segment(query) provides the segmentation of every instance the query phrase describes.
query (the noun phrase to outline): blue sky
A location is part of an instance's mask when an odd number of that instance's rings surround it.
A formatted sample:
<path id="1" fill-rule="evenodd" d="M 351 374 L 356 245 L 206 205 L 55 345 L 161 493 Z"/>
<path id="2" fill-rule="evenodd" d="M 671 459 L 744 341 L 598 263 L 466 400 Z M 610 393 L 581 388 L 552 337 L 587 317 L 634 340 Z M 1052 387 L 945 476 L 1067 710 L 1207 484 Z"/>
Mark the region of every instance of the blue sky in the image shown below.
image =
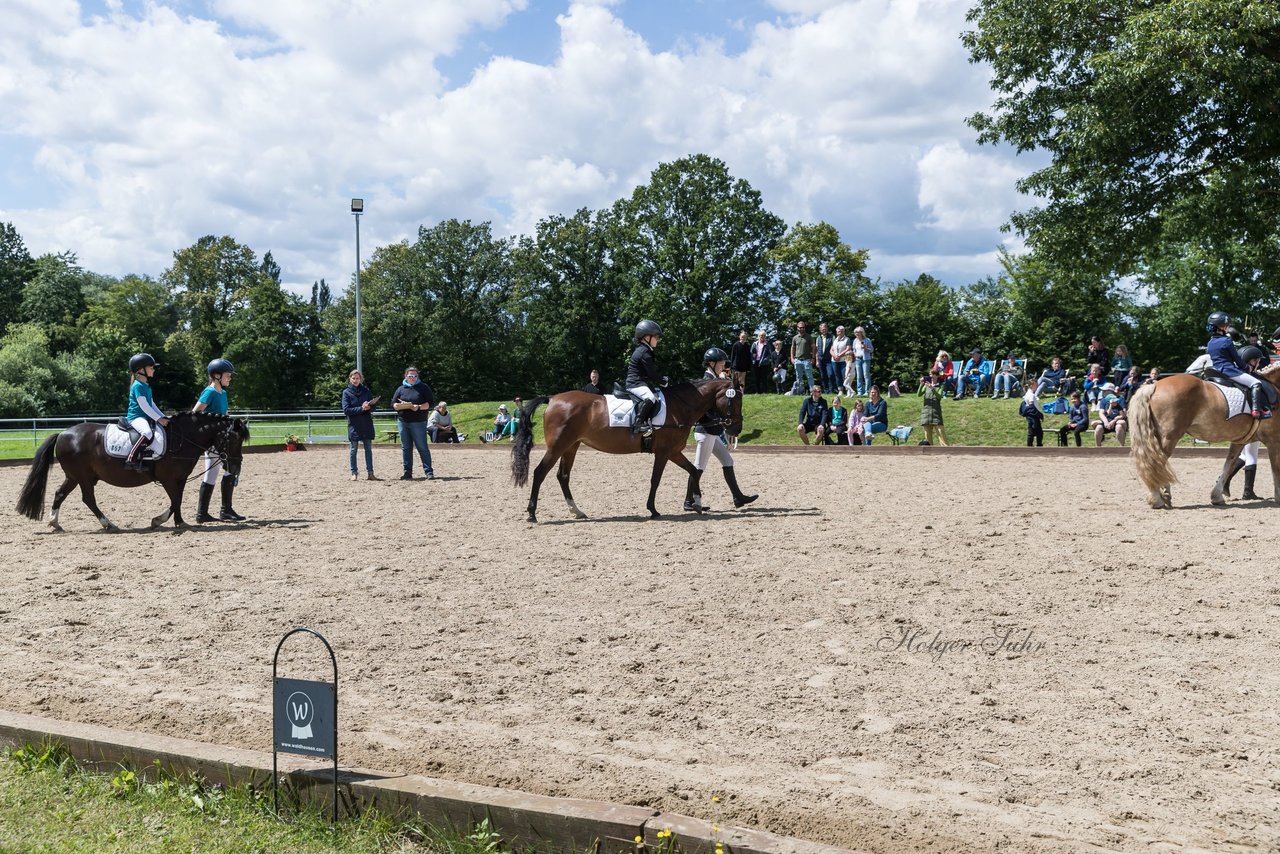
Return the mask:
<path id="1" fill-rule="evenodd" d="M 449 217 L 491 221 L 497 234 L 528 234 L 544 216 L 603 207 L 630 193 L 658 163 L 701 151 L 717 157 L 762 192 L 766 206 L 789 223 L 828 220 L 851 246 L 871 251 L 868 273 L 891 281 L 928 272 L 955 286 L 998 273 L 997 250 L 1020 247 L 999 228 L 1013 209 L 1028 205 L 1012 185 L 1033 166 L 1005 150 L 977 147 L 963 119 L 990 104 L 984 68 L 968 64 L 959 40 L 966 4 L 949 0 L 393 0 L 361 5 L 348 0 L 6 0 L 6 28 L 0 34 L 0 107 L 8 120 L 0 137 L 0 220 L 12 221 L 34 253 L 74 250 L 88 269 L 114 275 L 163 273 L 174 252 L 206 234 L 227 234 L 278 260 L 288 285 L 303 291 L 319 277 L 345 287 L 355 262 L 348 198 L 364 196 L 363 253 Z"/>

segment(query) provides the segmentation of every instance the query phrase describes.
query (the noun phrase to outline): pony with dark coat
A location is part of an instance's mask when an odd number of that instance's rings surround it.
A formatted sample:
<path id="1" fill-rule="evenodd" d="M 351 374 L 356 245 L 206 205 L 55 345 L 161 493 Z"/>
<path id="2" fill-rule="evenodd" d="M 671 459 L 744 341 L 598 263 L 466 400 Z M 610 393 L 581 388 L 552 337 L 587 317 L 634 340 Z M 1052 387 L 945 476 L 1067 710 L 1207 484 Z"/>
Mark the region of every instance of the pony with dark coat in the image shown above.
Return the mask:
<path id="1" fill-rule="evenodd" d="M 579 446 L 584 445 L 609 454 L 630 454 L 643 452 L 642 437 L 623 427 L 611 427 L 607 401 L 604 396 L 578 391 L 569 391 L 529 401 L 518 413 L 518 427 L 512 454 L 512 475 L 515 486 L 523 486 L 528 480 L 530 451 L 533 443 L 532 415 L 543 402 L 547 404 L 544 419 L 545 454 L 535 470 L 528 508 L 528 521 L 535 522 L 539 489 L 550 468 L 558 462 L 557 478 L 566 501 L 576 518 L 585 519 L 586 515 L 577 507 L 570 490 L 570 474 Z M 654 519 L 660 516 L 655 505 L 656 492 L 667 462 L 674 462 L 695 478 L 698 471 L 683 453 L 692 427 L 706 414 L 715 411 L 714 420 L 735 432 L 740 431 L 742 422 L 742 393 L 731 380 L 709 379 L 675 384 L 664 389 L 667 409 L 666 423 L 654 429 L 651 449 L 654 457 L 647 508 Z"/>
<path id="2" fill-rule="evenodd" d="M 181 513 L 182 496 L 193 469 L 206 450 L 213 449 L 229 476 L 238 477 L 242 461 L 242 445 L 249 437 L 249 429 L 243 420 L 201 411 L 180 413 L 170 417 L 166 428 L 167 450 L 159 460 L 146 462 L 142 472 L 125 467 L 123 460 L 107 455 L 104 448 L 104 425 L 84 423 L 52 435 L 38 448 L 17 504 L 17 510 L 29 519 L 38 520 L 44 518 L 44 502 L 49 472 L 55 456 L 66 478 L 55 492 L 49 524 L 55 531 L 62 531 L 59 521 L 60 507 L 72 490 L 79 485 L 83 503 L 90 509 L 103 527 L 111 532 L 119 530 L 97 506 L 94 488 L 99 481 L 118 487 L 131 488 L 158 481 L 169 497 L 170 505 L 167 511 L 151 520 L 151 528 L 157 528 L 172 516 L 178 529 L 185 526 Z"/>

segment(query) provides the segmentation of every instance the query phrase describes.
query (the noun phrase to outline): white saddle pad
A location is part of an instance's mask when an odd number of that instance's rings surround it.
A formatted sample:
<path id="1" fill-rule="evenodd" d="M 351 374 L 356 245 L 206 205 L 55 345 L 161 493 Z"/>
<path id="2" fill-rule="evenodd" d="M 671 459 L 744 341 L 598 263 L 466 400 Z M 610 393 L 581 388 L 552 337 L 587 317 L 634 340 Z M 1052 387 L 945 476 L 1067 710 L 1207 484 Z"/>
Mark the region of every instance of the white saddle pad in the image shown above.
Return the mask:
<path id="1" fill-rule="evenodd" d="M 1231 418 L 1244 413 L 1246 409 L 1246 395 L 1244 389 L 1235 385 L 1229 386 L 1214 382 L 1211 385 L 1224 395 L 1227 407 L 1227 417 Z"/>
<path id="2" fill-rule="evenodd" d="M 609 411 L 609 426 L 630 428 L 634 422 L 634 402 L 630 399 L 623 399 L 611 394 L 605 396 Z M 659 410 L 652 420 L 652 425 L 656 427 L 664 425 L 667 412 L 665 397 L 659 390 L 657 394 L 660 405 Z"/>
<path id="3" fill-rule="evenodd" d="M 116 424 L 112 423 L 107 425 L 104 435 L 104 449 L 107 455 L 122 459 L 126 458 L 132 446 L 129 433 L 120 429 Z M 167 446 L 166 433 L 163 427 L 155 424 L 153 440 L 144 453 L 144 459 L 153 460 L 163 456 Z"/>

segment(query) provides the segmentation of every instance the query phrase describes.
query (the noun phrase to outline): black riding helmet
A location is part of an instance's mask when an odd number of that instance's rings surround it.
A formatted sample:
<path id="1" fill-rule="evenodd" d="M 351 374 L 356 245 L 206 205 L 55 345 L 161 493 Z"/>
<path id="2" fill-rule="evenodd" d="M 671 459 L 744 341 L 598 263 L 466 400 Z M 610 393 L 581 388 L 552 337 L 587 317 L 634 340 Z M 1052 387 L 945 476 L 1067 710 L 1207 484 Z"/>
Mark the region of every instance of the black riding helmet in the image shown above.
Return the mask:
<path id="1" fill-rule="evenodd" d="M 131 357 L 129 363 L 130 374 L 135 373 L 146 367 L 150 366 L 154 367 L 158 365 L 155 359 L 148 353 L 138 353 Z"/>
<path id="2" fill-rule="evenodd" d="M 657 322 L 647 319 L 643 319 L 636 325 L 634 333 L 634 340 L 638 342 L 644 338 L 651 335 L 659 337 L 663 337 L 663 331 L 661 327 Z"/>
<path id="3" fill-rule="evenodd" d="M 211 378 L 214 374 L 231 373 L 235 373 L 234 365 L 228 360 L 224 358 L 217 358 L 208 363 L 207 369 L 207 373 Z"/>
<path id="4" fill-rule="evenodd" d="M 727 362 L 729 357 L 722 349 L 713 346 L 707 349 L 704 354 L 704 364 L 708 366 L 715 361 L 723 361 Z"/>
<path id="5" fill-rule="evenodd" d="M 1264 364 L 1268 362 L 1267 356 L 1259 347 L 1252 345 L 1246 345 L 1239 350 L 1239 356 L 1243 362 L 1248 363 L 1255 360 L 1259 360 Z"/>
<path id="6" fill-rule="evenodd" d="M 1217 311 L 1210 314 L 1207 319 L 1206 325 L 1206 329 L 1209 334 L 1213 334 L 1221 327 L 1230 327 L 1230 317 L 1225 312 Z"/>

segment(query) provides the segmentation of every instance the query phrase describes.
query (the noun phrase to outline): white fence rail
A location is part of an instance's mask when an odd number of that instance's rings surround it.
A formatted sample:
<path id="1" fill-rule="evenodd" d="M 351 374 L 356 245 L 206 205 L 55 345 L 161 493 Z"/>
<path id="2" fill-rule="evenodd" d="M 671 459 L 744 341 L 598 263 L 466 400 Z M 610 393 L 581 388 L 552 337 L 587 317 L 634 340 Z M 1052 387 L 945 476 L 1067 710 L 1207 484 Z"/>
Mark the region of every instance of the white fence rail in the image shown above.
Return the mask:
<path id="1" fill-rule="evenodd" d="M 251 430 L 251 445 L 283 443 L 288 436 L 296 435 L 306 443 L 347 442 L 347 421 L 342 411 L 329 411 L 257 412 L 231 412 L 231 416 L 245 419 Z M 33 453 L 46 437 L 76 424 L 87 423 L 111 423 L 118 420 L 119 414 L 63 417 L 0 419 L 0 451 L 3 456 L 11 457 L 21 453 Z M 388 440 L 396 428 L 396 417 L 374 415 L 376 440 Z"/>

